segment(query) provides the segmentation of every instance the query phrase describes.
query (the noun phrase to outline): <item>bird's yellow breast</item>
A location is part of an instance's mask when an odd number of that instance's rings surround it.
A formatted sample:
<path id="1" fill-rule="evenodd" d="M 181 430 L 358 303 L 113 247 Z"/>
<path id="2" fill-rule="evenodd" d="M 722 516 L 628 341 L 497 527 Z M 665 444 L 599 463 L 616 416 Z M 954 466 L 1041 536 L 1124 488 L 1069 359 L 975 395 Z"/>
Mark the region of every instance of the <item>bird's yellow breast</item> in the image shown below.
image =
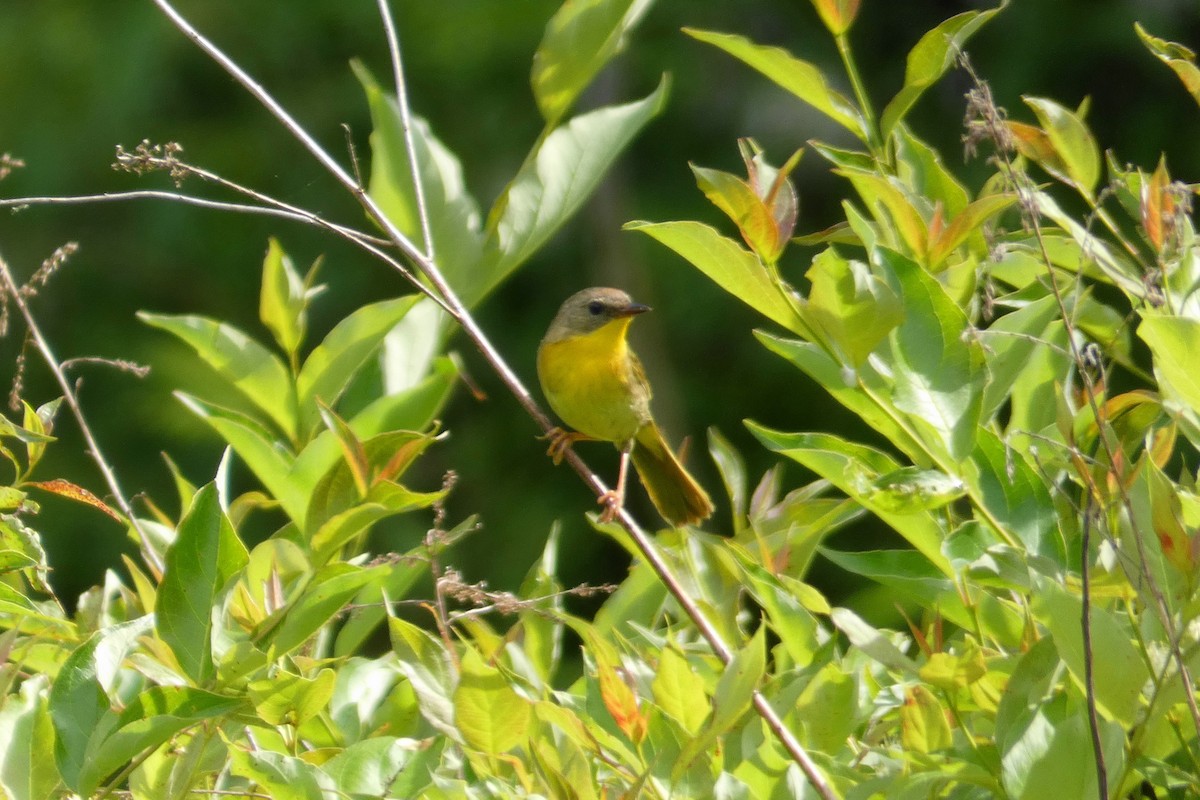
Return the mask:
<path id="1" fill-rule="evenodd" d="M 628 319 L 614 321 L 592 332 L 542 344 L 539 348 L 537 363 L 539 379 L 548 401 L 555 412 L 567 425 L 588 436 L 621 444 L 628 442 L 649 419 L 648 404 L 649 394 L 625 340 Z"/>

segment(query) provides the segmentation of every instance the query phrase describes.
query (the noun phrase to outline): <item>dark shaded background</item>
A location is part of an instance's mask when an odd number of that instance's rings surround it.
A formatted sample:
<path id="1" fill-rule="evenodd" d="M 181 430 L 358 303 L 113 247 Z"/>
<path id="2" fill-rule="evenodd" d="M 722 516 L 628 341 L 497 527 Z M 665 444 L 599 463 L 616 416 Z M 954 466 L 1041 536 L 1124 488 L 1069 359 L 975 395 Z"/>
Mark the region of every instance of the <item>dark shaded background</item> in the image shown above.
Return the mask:
<path id="1" fill-rule="evenodd" d="M 834 48 L 808 2 L 659 0 L 626 50 L 581 102 L 583 108 L 645 96 L 668 71 L 674 82 L 668 108 L 634 144 L 582 214 L 482 306 L 479 319 L 520 374 L 533 385 L 535 345 L 562 298 L 595 283 L 622 286 L 657 310 L 636 325 L 635 341 L 656 388 L 656 412 L 673 439 L 693 435 L 692 466 L 716 497 L 721 483 L 705 452 L 705 427 L 716 425 L 744 453 L 756 477 L 774 461 L 743 430 L 744 417 L 786 430 L 823 430 L 873 442 L 857 420 L 821 395 L 804 376 L 757 345 L 749 332 L 762 322 L 666 249 L 619 228 L 627 219 L 697 219 L 729 228 L 695 188 L 687 162 L 739 171 L 736 137 L 755 136 L 777 163 L 811 138 L 850 144 L 830 123 L 734 60 L 679 33 L 684 25 L 744 34 L 824 65 L 847 94 Z M 83 246 L 34 307 L 60 358 L 91 355 L 132 359 L 154 367 L 145 381 L 97 367 L 81 371 L 83 399 L 104 449 L 129 494 L 146 493 L 174 514 L 177 501 L 159 453 L 167 450 L 194 482 L 209 481 L 223 446 L 216 435 L 169 397 L 171 389 L 204 387 L 210 376 L 182 347 L 134 320 L 137 309 L 215 315 L 267 339 L 257 321 L 257 290 L 266 239 L 278 235 L 300 266 L 324 252 L 326 292 L 311 316 L 312 342 L 352 308 L 405 290 L 393 273 L 327 236 L 301 226 L 162 203 L 144 202 L 0 213 L 0 252 L 20 275 L 28 275 L 56 247 L 71 239 Z M 178 141 L 190 161 L 324 215 L 357 224 L 362 213 L 265 112 L 143 0 L 3 0 L 0 4 L 0 148 L 29 164 L 0 185 L 7 197 L 170 187 L 164 176 L 139 179 L 109 170 L 116 143 Z M 1200 12 L 1185 0 L 1016 0 L 970 42 L 970 56 L 1014 118 L 1028 119 L 1019 96 L 1043 95 L 1072 106 L 1091 95 L 1091 127 L 1121 160 L 1151 166 L 1167 150 L 1175 178 L 1198 180 L 1200 112 L 1173 75 L 1142 48 L 1131 27 L 1136 18 L 1155 35 L 1200 45 Z M 459 341 L 469 370 L 491 399 L 481 404 L 461 390 L 444 415 L 451 437 L 427 456 L 409 480 L 415 488 L 434 489 L 451 466 L 462 476 L 449 507 L 451 522 L 478 511 L 485 525 L 452 559 L 472 579 L 512 588 L 536 557 L 555 518 L 564 524 L 563 578 L 569 582 L 620 579 L 624 561 L 613 546 L 591 533 L 581 515 L 593 502 L 571 472 L 548 464 L 535 429 L 469 346 Z M 485 210 L 516 169 L 541 126 L 528 86 L 529 63 L 556 1 L 405 0 L 395 3 L 414 107 L 464 163 L 468 184 Z M 360 57 L 381 77 L 390 72 L 373 2 L 181 1 L 181 10 L 268 87 L 334 154 L 344 154 L 344 122 L 364 155 L 369 126 L 365 103 L 346 63 Z M 967 2 L 866 2 L 850 38 L 878 109 L 902 85 L 905 54 L 923 32 L 953 13 L 986 6 Z M 98 514 L 51 498 L 33 525 L 42 531 L 61 593 L 69 598 L 96 582 L 129 546 L 118 527 Z M 964 77 L 955 71 L 925 96 L 909 120 L 952 166 L 960 164 Z M 795 175 L 803 205 L 798 233 L 836 222 L 848 189 L 810 152 Z M 66 477 L 103 494 L 106 488 L 87 459 L 72 421 L 65 419 L 38 478 Z M 891 535 L 867 523 L 838 535 L 837 547 L 894 546 Z M 380 533 L 380 547 L 407 547 L 430 521 L 416 516 Z M 36 406 L 57 392 L 32 358 L 24 394 Z M 845 600 L 846 577 L 819 563 L 813 579 L 836 599 Z M 813 252 L 793 248 L 781 264 L 798 283 Z M 20 332 L 0 342 L 5 384 L 20 350 Z M 597 467 L 611 473 L 616 455 L 594 445 L 583 453 Z M 278 521 L 261 514 L 246 535 L 264 537 Z M 972 190 L 979 187 L 987 168 L 979 162 L 964 169 Z M 727 505 L 720 501 L 713 530 L 727 529 Z M 810 478 L 790 467 L 787 489 Z M 213 195 L 212 189 L 190 181 L 185 190 Z M 654 518 L 639 495 L 635 511 Z"/>

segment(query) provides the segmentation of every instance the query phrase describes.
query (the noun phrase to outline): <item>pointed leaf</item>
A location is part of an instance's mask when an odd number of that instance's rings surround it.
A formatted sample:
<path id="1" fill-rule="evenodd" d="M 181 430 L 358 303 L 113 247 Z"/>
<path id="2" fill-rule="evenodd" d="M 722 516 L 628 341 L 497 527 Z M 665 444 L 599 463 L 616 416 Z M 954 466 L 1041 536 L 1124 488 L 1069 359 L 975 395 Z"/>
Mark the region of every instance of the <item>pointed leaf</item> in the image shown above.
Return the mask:
<path id="1" fill-rule="evenodd" d="M 1200 68 L 1197 68 L 1195 54 L 1192 50 L 1182 45 L 1150 35 L 1140 24 L 1135 23 L 1135 30 L 1145 46 L 1158 58 L 1165 63 L 1175 72 L 1195 101 L 1200 104 Z"/>
<path id="2" fill-rule="evenodd" d="M 1055 102 L 1044 98 L 1025 97 L 1024 100 L 1035 112 L 1051 144 L 1064 165 L 1068 176 L 1077 189 L 1087 196 L 1091 195 L 1100 177 L 1100 157 L 1098 147 L 1091 133 L 1078 114 Z"/>
<path id="3" fill-rule="evenodd" d="M 973 448 L 982 408 L 982 391 L 986 376 L 985 358 L 978 341 L 968 337 L 969 323 L 965 315 L 936 280 L 910 260 L 880 247 L 876 255 L 891 267 L 900 283 L 906 312 L 905 322 L 892 333 L 896 360 L 894 400 L 896 407 L 933 427 L 947 453 L 958 462 L 965 459 Z"/>
<path id="4" fill-rule="evenodd" d="M 804 335 L 806 328 L 785 296 L 781 287 L 776 285 L 759 259 L 732 240 L 720 235 L 715 229 L 697 222 L 683 221 L 656 223 L 636 221 L 625 224 L 624 229 L 644 232 L 676 252 L 699 269 L 725 290 L 760 313 L 789 330 Z"/>
<path id="5" fill-rule="evenodd" d="M 421 296 L 410 295 L 363 306 L 338 323 L 318 346 L 306 358 L 297 380 L 296 387 L 300 412 L 301 431 L 311 430 L 318 420 L 318 400 L 332 408 L 356 373 L 381 344 L 385 335 L 400 322 Z"/>
<path id="6" fill-rule="evenodd" d="M 881 133 L 885 140 L 890 136 L 895 126 L 907 113 L 921 95 L 941 77 L 954 61 L 965 42 L 1003 7 L 1003 2 L 999 8 L 981 12 L 971 11 L 959 14 L 944 21 L 924 35 L 908 54 L 903 87 L 887 105 L 881 117 Z"/>
<path id="7" fill-rule="evenodd" d="M 554 126 L 570 108 L 600 70 L 622 49 L 625 39 L 651 5 L 652 0 L 571 0 L 562 4 L 547 25 L 543 39 L 534 56 L 531 83 L 538 106 L 548 126 Z"/>
<path id="8" fill-rule="evenodd" d="M 742 61 L 847 129 L 865 143 L 868 139 L 865 124 L 859 112 L 849 100 L 831 88 L 818 67 L 809 62 L 796 58 L 781 48 L 759 45 L 741 36 L 685 28 L 684 32 L 700 41 L 713 45 Z"/>
<path id="9" fill-rule="evenodd" d="M 221 509 L 215 484 L 209 483 L 197 492 L 192 504 L 182 519 L 175 540 L 167 551 L 166 567 L 156 603 L 156 628 L 159 635 L 171 648 L 185 673 L 199 684 L 209 681 L 214 675 L 212 647 L 213 625 L 213 608 L 223 587 L 247 563 L 248 553 Z"/>
<path id="10" fill-rule="evenodd" d="M 295 390 L 286 366 L 277 356 L 234 326 L 208 318 L 197 316 L 156 314 L 142 311 L 137 314 L 143 322 L 171 333 L 187 344 L 224 379 L 241 392 L 272 420 L 290 439 L 296 435 L 296 407 Z"/>
<path id="11" fill-rule="evenodd" d="M 297 352 L 304 338 L 307 319 L 306 309 L 309 296 L 307 287 L 278 241 L 272 237 L 264 260 L 259 312 L 260 319 L 271 332 L 282 349 L 292 357 Z"/>
<path id="12" fill-rule="evenodd" d="M 176 392 L 176 397 L 187 407 L 217 431 L 250 468 L 293 521 L 302 521 L 307 500 L 305 492 L 292 484 L 288 477 L 294 460 L 274 442 L 271 433 L 254 420 L 233 410 L 209 404 L 199 399 L 181 392 Z"/>
<path id="13" fill-rule="evenodd" d="M 487 665 L 473 648 L 468 648 L 464 656 L 458 685 L 454 693 L 455 720 L 467 745 L 475 748 L 490 756 L 503 754 L 525 741 L 532 715 L 530 702 L 516 693 L 498 669 Z"/>
<path id="14" fill-rule="evenodd" d="M 411 130 L 437 264 L 455 286 L 478 266 L 482 252 L 481 218 L 477 203 L 467 190 L 459 160 L 433 133 L 425 119 L 412 118 Z M 404 133 L 395 99 L 384 92 L 371 74 L 358 62 L 351 63 L 366 95 L 373 125 L 371 140 L 372 153 L 369 192 L 391 222 L 421 249 L 426 250 Z"/>
<path id="15" fill-rule="evenodd" d="M 604 107 L 575 117 L 549 134 L 530 156 L 493 208 L 489 218 L 484 266 L 480 272 L 465 277 L 459 282 L 460 295 L 469 306 L 476 303 L 543 245 L 572 216 L 593 192 L 619 154 L 640 130 L 662 110 L 669 82 L 664 78 L 655 91 L 644 99 L 624 105 Z"/>

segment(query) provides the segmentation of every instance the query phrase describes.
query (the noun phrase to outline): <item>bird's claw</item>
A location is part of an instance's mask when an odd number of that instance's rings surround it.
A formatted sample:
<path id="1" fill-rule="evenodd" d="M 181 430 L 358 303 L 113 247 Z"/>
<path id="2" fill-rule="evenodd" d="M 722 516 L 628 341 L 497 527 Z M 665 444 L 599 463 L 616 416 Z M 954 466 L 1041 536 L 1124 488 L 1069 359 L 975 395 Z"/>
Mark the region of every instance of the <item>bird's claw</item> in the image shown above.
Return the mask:
<path id="1" fill-rule="evenodd" d="M 575 442 L 588 437 L 564 429 L 560 427 L 554 427 L 538 439 L 547 440 L 551 443 L 547 450 L 547 455 L 551 458 L 553 465 L 559 465 L 565 456 L 566 451 L 572 447 Z"/>
<path id="2" fill-rule="evenodd" d="M 599 496 L 597 502 L 605 507 L 599 517 L 599 523 L 608 523 L 613 522 L 620 512 L 623 504 L 623 499 L 618 492 L 610 490 Z"/>

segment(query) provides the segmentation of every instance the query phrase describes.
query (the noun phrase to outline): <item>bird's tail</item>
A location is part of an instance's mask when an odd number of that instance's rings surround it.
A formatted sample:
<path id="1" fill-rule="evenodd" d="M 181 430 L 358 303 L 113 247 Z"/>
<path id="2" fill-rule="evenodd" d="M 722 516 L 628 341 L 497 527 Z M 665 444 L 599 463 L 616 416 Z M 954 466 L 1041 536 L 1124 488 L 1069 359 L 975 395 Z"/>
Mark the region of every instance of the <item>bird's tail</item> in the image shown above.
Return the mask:
<path id="1" fill-rule="evenodd" d="M 713 511 L 713 504 L 707 493 L 686 470 L 672 452 L 657 426 L 652 423 L 643 427 L 637 435 L 631 458 L 641 480 L 659 513 L 670 523 L 677 527 L 698 523 L 711 515 Z"/>

